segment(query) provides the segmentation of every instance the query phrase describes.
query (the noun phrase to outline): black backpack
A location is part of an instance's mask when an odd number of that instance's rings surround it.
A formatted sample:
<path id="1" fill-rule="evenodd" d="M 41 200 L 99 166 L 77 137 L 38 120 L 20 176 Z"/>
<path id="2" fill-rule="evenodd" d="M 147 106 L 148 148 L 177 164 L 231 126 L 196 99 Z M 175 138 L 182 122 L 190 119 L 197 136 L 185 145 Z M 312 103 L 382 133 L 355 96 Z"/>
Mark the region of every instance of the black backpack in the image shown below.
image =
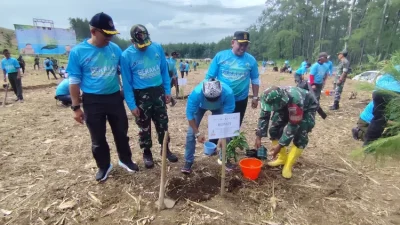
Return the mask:
<path id="1" fill-rule="evenodd" d="M 49 60 L 44 64 L 48 67 L 50 66 L 50 61 Z"/>

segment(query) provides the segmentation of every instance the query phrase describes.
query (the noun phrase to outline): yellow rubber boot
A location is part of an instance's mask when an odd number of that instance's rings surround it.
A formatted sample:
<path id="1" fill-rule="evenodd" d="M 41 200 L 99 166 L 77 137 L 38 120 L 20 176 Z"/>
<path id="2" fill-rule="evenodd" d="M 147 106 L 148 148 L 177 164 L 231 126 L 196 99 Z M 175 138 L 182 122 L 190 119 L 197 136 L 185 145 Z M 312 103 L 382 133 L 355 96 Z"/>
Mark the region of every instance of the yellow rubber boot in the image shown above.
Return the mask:
<path id="1" fill-rule="evenodd" d="M 287 159 L 287 151 L 286 147 L 282 147 L 280 150 L 280 151 L 277 156 L 276 160 L 268 162 L 267 164 L 272 167 L 276 167 L 282 165 L 284 165 Z M 274 146 L 278 145 L 278 140 L 272 140 L 272 145 Z"/>
<path id="2" fill-rule="evenodd" d="M 292 176 L 292 168 L 296 161 L 299 157 L 302 154 L 303 150 L 298 148 L 294 145 L 292 145 L 292 147 L 287 157 L 287 159 L 282 171 L 282 176 L 285 178 L 290 179 Z"/>

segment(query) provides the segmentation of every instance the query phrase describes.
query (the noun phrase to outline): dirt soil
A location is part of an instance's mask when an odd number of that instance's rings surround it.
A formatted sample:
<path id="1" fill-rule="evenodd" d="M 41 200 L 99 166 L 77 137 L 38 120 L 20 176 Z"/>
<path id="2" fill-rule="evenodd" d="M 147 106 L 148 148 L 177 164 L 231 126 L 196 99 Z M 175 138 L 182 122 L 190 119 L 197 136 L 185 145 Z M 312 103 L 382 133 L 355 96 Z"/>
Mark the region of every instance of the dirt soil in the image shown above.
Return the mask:
<path id="1" fill-rule="evenodd" d="M 154 169 L 144 169 L 138 142 L 138 129 L 129 111 L 129 136 L 134 160 L 139 163 L 141 171 L 131 175 L 116 165 L 118 160 L 111 132 L 108 126 L 107 136 L 111 149 L 114 168 L 106 182 L 100 183 L 95 182 L 96 165 L 92 156 L 90 138 L 87 128 L 74 122 L 71 110 L 63 107 L 54 100 L 55 84 L 61 80 L 48 80 L 44 71 L 33 71 L 29 66 L 23 80 L 25 103 L 13 103 L 14 94 L 10 91 L 6 108 L 0 107 L 0 224 L 96 224 L 100 225 L 119 224 L 260 224 L 372 224 L 400 224 L 400 165 L 391 159 L 377 163 L 371 158 L 355 158 L 350 155 L 352 151 L 360 147 L 361 143 L 352 139 L 351 128 L 355 126 L 360 113 L 371 97 L 371 93 L 359 92 L 356 99 L 347 99 L 351 91 L 356 91 L 356 82 L 347 81 L 340 110 L 332 112 L 327 109 L 332 102 L 332 96 L 322 96 L 321 104 L 328 114 L 326 121 L 317 116 L 316 125 L 311 134 L 309 144 L 295 166 L 292 179 L 288 180 L 281 177 L 281 168 L 271 168 L 264 166 L 258 179 L 254 182 L 244 179 L 239 169 L 226 174 L 227 193 L 225 197 L 220 197 L 220 168 L 217 163 L 217 156 L 204 156 L 202 146 L 197 144 L 196 160 L 191 176 L 182 175 L 179 170 L 183 165 L 185 138 L 188 125 L 185 116 L 185 100 L 178 100 L 177 106 L 168 108 L 170 121 L 171 149 L 179 156 L 180 162 L 168 164 L 167 181 L 167 196 L 178 201 L 174 208 L 157 213 L 154 202 L 158 199 L 160 176 L 160 146 L 155 144 L 153 148 L 156 164 Z M 251 147 L 254 141 L 259 109 L 253 109 L 249 103 L 242 128 Z M 292 75 L 269 71 L 261 75 L 262 90 L 271 85 L 294 85 Z M 189 93 L 198 82 L 204 78 L 205 70 L 190 72 L 185 93 Z M 200 130 L 206 133 L 208 116 L 204 116 Z M 267 148 L 271 147 L 270 141 L 265 137 L 262 142 Z M 189 201 L 197 202 L 218 212 L 201 207 Z M 155 130 L 153 129 L 153 144 L 157 142 Z M 327 88 L 332 88 L 331 80 L 328 80 Z M 3 90 L 0 95 L 2 102 L 4 95 Z M 245 152 L 241 152 L 239 157 L 244 157 Z"/>

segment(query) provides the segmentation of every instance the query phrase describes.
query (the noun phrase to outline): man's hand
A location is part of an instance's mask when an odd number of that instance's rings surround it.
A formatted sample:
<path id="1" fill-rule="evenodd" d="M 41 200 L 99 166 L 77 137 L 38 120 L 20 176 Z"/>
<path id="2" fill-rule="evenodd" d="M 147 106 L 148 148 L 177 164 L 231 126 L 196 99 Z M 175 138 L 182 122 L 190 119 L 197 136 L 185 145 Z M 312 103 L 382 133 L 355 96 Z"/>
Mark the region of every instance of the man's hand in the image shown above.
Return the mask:
<path id="1" fill-rule="evenodd" d="M 19 73 L 17 76 L 17 79 L 21 79 L 21 75 Z"/>
<path id="2" fill-rule="evenodd" d="M 76 109 L 78 110 L 74 111 L 74 118 L 78 123 L 83 124 L 84 120 L 84 114 L 82 110 L 80 109 Z"/>
<path id="3" fill-rule="evenodd" d="M 197 141 L 201 143 L 204 143 L 205 142 L 205 138 L 204 135 L 200 134 L 197 138 Z"/>
<path id="4" fill-rule="evenodd" d="M 278 144 L 278 145 L 272 147 L 269 153 L 269 155 L 273 157 L 274 159 L 276 156 L 279 152 L 282 147 L 282 146 Z"/>
<path id="5" fill-rule="evenodd" d="M 313 90 L 316 90 L 316 85 L 313 85 L 311 86 Z"/>
<path id="6" fill-rule="evenodd" d="M 340 85 L 343 81 L 344 80 L 343 77 L 340 77 L 338 81 L 337 80 L 337 85 Z"/>
<path id="7" fill-rule="evenodd" d="M 260 148 L 261 146 L 261 137 L 257 136 L 256 135 L 254 147 L 256 150 Z"/>
<path id="8" fill-rule="evenodd" d="M 257 108 L 258 104 L 258 99 L 252 99 L 252 107 L 253 109 Z"/>
<path id="9" fill-rule="evenodd" d="M 131 110 L 132 114 L 136 117 L 139 117 L 140 115 L 140 110 L 138 108 L 134 108 L 136 109 Z"/>
<path id="10" fill-rule="evenodd" d="M 219 139 L 217 145 L 217 149 L 222 149 L 222 139 Z"/>
<path id="11" fill-rule="evenodd" d="M 171 102 L 171 95 L 165 95 L 165 99 L 167 105 L 168 104 Z"/>

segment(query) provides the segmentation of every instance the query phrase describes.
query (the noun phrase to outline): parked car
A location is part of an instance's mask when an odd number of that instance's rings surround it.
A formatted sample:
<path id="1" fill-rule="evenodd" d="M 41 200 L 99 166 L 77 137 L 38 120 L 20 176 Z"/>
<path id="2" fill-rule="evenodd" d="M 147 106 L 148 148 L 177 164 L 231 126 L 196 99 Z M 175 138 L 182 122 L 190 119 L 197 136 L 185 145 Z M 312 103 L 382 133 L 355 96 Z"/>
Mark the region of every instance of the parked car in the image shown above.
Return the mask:
<path id="1" fill-rule="evenodd" d="M 364 71 L 366 72 L 362 72 L 362 73 L 355 76 L 354 76 L 352 80 L 365 81 L 370 83 L 374 83 L 375 80 L 380 73 L 380 71 Z"/>
<path id="2" fill-rule="evenodd" d="M 267 65 L 275 65 L 275 62 L 271 60 L 269 60 L 265 63 L 267 63 Z"/>

